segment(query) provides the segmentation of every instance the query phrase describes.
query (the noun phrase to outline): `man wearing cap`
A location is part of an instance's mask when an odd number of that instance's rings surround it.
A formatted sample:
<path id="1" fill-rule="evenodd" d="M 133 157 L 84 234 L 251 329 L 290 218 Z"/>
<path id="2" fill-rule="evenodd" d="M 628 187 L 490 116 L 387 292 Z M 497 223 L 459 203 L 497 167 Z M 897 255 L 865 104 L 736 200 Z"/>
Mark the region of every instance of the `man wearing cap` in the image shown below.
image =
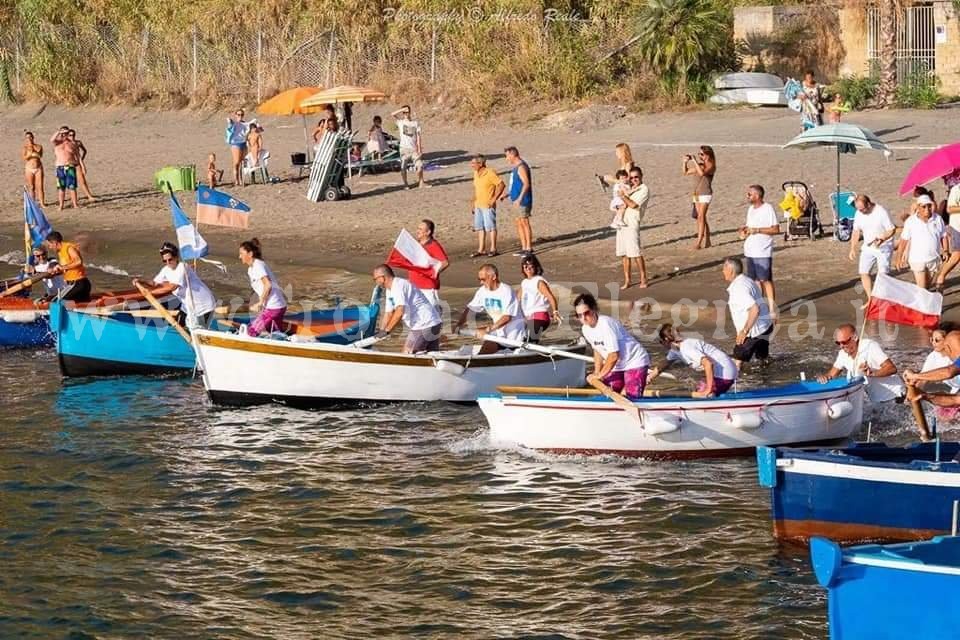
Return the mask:
<path id="1" fill-rule="evenodd" d="M 146 287 L 154 297 L 173 295 L 180 301 L 178 319 L 182 326 L 208 328 L 216 306 L 216 297 L 190 266 L 180 260 L 178 247 L 171 242 L 164 242 L 160 249 L 160 256 L 164 266 L 153 280 L 133 279 L 133 284 Z"/>
<path id="2" fill-rule="evenodd" d="M 943 220 L 939 215 L 934 215 L 934 202 L 928 195 L 921 195 L 916 199 L 917 209 L 915 214 L 906 219 L 897 249 L 898 267 L 903 268 L 908 265 L 915 278 L 917 286 L 926 289 L 940 267 L 940 255 L 948 251 Z"/>

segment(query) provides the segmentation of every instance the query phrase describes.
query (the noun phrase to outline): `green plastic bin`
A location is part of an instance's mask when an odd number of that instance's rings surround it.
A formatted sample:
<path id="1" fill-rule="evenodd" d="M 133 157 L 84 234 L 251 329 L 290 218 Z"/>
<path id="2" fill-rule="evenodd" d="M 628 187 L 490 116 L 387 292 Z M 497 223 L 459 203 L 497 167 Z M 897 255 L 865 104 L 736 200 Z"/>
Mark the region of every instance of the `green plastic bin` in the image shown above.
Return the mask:
<path id="1" fill-rule="evenodd" d="M 184 166 L 171 166 L 165 167 L 156 172 L 154 178 L 156 188 L 163 192 L 167 192 L 167 182 L 174 192 L 181 191 L 194 191 L 196 187 L 196 170 L 195 165 L 186 165 Z"/>

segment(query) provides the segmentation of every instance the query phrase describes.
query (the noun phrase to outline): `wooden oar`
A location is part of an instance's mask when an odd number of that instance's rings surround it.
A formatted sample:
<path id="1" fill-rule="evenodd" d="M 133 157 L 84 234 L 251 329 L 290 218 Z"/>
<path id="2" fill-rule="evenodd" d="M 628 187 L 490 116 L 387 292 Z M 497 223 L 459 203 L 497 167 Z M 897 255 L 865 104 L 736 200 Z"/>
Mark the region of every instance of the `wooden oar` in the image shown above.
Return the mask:
<path id="1" fill-rule="evenodd" d="M 635 419 L 642 422 L 642 418 L 638 407 L 623 395 L 615 391 L 598 378 L 592 375 L 587 378 L 588 383 L 612 401 L 629 415 Z"/>
<path id="2" fill-rule="evenodd" d="M 192 340 L 190 334 L 186 331 L 166 308 L 154 297 L 150 291 L 138 282 L 136 282 L 136 287 L 144 297 L 160 314 L 183 338 L 188 344 L 192 345 Z"/>
<path id="3" fill-rule="evenodd" d="M 9 296 L 19 292 L 26 288 L 32 287 L 34 283 L 43 279 L 47 275 L 44 273 L 40 274 L 36 274 L 19 282 L 19 283 L 0 292 L 0 298 Z"/>
<path id="4" fill-rule="evenodd" d="M 352 343 L 353 348 L 362 349 L 372 346 L 377 343 L 385 339 L 387 336 L 381 337 L 375 335 Z"/>
<path id="5" fill-rule="evenodd" d="M 491 342 L 507 347 L 524 349 L 542 354 L 581 360 L 585 362 L 594 363 L 594 358 L 581 353 L 577 353 L 551 347 L 547 347 L 539 344 L 526 342 L 493 335 L 488 333 L 483 336 L 483 340 Z M 466 329 L 460 331 L 460 334 L 469 337 L 478 337 L 476 331 Z"/>

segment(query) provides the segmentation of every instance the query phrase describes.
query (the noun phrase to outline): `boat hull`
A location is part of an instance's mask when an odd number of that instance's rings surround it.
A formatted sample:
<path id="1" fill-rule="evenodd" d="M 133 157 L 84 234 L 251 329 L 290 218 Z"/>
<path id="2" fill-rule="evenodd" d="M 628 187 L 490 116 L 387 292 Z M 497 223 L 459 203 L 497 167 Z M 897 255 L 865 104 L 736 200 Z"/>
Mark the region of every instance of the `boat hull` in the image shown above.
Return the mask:
<path id="1" fill-rule="evenodd" d="M 474 402 L 479 394 L 492 392 L 498 385 L 519 385 L 540 382 L 563 385 L 577 385 L 584 379 L 585 365 L 580 360 L 552 359 L 538 354 L 460 355 L 446 352 L 417 355 L 379 352 L 331 345 L 308 345 L 198 330 L 194 338 L 205 386 L 211 399 L 216 403 L 248 404 L 272 401 L 306 407 L 319 407 L 342 402 L 450 401 L 455 402 Z"/>
<path id="2" fill-rule="evenodd" d="M 6 312 L 0 311 L 0 347 L 11 348 L 44 347 L 53 346 L 55 339 L 50 327 L 47 311 L 25 312 Z M 33 315 L 32 319 L 28 318 L 24 313 Z"/>
<path id="3" fill-rule="evenodd" d="M 763 448 L 757 450 L 759 483 L 770 490 L 774 537 L 784 541 L 805 542 L 815 536 L 824 536 L 845 543 L 887 540 L 920 540 L 950 531 L 953 500 L 960 500 L 960 464 L 952 460 L 960 451 L 960 443 L 943 443 L 940 448 L 940 463 L 936 462 L 936 444 L 929 443 L 903 448 L 894 448 L 879 444 L 860 444 L 841 450 L 815 451 Z"/>
<path id="4" fill-rule="evenodd" d="M 810 543 L 811 560 L 818 583 L 828 590 L 828 621 L 830 638 L 834 640 L 877 640 L 911 638 L 922 638 L 926 640 L 944 640 L 958 637 L 955 612 L 960 606 L 960 537 L 938 537 L 926 542 L 889 545 L 868 545 L 843 549 L 833 541 L 817 536 Z"/>
<path id="5" fill-rule="evenodd" d="M 750 454 L 759 445 L 782 443 L 844 441 L 859 429 L 862 421 L 862 381 L 836 381 L 825 385 L 802 383 L 777 390 L 731 394 L 711 399 L 650 398 L 634 403 L 640 412 L 640 421 L 604 397 L 569 397 L 493 394 L 477 400 L 490 426 L 491 443 L 522 447 L 563 454 L 598 454 L 651 458 L 693 458 Z M 829 417 L 830 406 L 847 402 L 845 415 L 834 418 Z"/>
<path id="6" fill-rule="evenodd" d="M 56 337 L 58 361 L 62 375 L 69 377 L 127 375 L 186 374 L 193 371 L 196 365 L 196 356 L 192 346 L 161 317 L 143 317 L 128 313 L 98 315 L 67 309 L 62 305 L 56 304 L 51 307 L 51 327 Z M 348 343 L 371 332 L 376 320 L 378 305 L 340 308 L 310 312 L 309 320 L 318 324 L 343 327 L 343 331 L 335 330 L 317 335 L 316 339 L 338 343 Z M 308 326 L 305 314 L 287 316 L 288 320 L 304 323 Z M 229 326 L 215 319 L 212 328 L 216 330 L 226 330 Z M 247 318 L 236 317 L 240 322 Z M 335 315 L 337 323 L 331 322 Z"/>

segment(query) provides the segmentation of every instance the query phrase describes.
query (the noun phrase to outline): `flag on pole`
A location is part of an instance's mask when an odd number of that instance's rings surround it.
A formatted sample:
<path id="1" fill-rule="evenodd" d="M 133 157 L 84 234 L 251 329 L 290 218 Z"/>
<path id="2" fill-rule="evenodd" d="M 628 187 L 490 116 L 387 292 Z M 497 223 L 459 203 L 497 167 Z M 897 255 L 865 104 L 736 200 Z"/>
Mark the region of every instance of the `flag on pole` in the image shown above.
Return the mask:
<path id="1" fill-rule="evenodd" d="M 180 258 L 184 260 L 195 260 L 206 256 L 209 252 L 207 243 L 197 231 L 193 224 L 183 211 L 171 190 L 170 195 L 170 202 L 173 224 L 176 232 L 180 253 Z"/>
<path id="2" fill-rule="evenodd" d="M 24 190 L 24 218 L 26 227 L 29 233 L 32 248 L 37 248 L 43 243 L 47 235 L 54 230 L 37 202 Z"/>
<path id="3" fill-rule="evenodd" d="M 234 198 L 230 195 L 199 184 L 196 191 L 197 223 L 245 229 L 248 228 L 250 207 L 246 204 Z"/>
<path id="4" fill-rule="evenodd" d="M 406 229 L 402 228 L 387 259 L 387 264 L 392 267 L 404 269 L 431 278 L 435 279 L 443 262 L 430 256 L 424 248 Z"/>
<path id="5" fill-rule="evenodd" d="M 885 274 L 878 273 L 866 313 L 866 319 L 881 319 L 890 322 L 932 329 L 938 325 L 942 311 L 943 295 L 928 291 L 908 282 L 897 279 Z"/>

